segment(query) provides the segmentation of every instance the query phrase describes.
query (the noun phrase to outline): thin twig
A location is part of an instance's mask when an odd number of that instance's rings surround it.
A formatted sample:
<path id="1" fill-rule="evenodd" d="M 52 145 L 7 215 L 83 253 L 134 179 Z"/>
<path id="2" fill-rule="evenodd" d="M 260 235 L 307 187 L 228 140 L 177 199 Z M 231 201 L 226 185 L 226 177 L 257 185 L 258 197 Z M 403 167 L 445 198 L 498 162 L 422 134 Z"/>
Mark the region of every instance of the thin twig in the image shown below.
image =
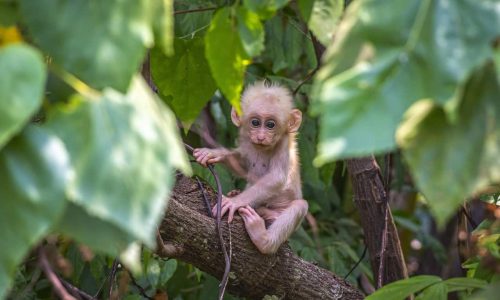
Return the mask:
<path id="1" fill-rule="evenodd" d="M 204 188 L 202 183 L 201 182 L 198 177 L 195 177 L 196 180 L 199 188 L 202 192 L 202 194 L 207 210 L 208 215 L 213 218 L 213 215 L 211 210 L 210 203 L 207 196 Z"/>
<path id="2" fill-rule="evenodd" d="M 109 278 L 109 284 L 110 284 L 108 292 L 109 299 L 111 299 L 111 297 L 113 289 L 113 284 L 115 280 L 117 271 L 118 264 L 118 260 L 116 259 L 114 259 L 111 270 Z"/>
<path id="3" fill-rule="evenodd" d="M 117 267 L 117 260 L 116 258 L 113 262 L 113 264 L 112 268 L 107 277 L 103 282 L 99 288 L 98 290 L 93 297 L 96 298 L 98 298 L 100 295 L 106 283 L 107 282 L 109 281 L 111 285 L 112 280 L 111 278 L 113 275 L 113 270 L 115 267 L 115 263 Z"/>
<path id="4" fill-rule="evenodd" d="M 344 277 L 344 279 L 348 279 L 347 278 L 358 266 L 364 258 L 367 252 L 367 248 L 369 248 L 365 245 L 364 249 L 361 256 L 354 266 L 351 269 Z"/>
<path id="5" fill-rule="evenodd" d="M 205 8 L 201 8 L 185 10 L 179 10 L 174 12 L 174 15 L 184 14 L 196 12 L 201 12 L 213 10 L 215 10 L 219 7 L 209 7 Z"/>
<path id="6" fill-rule="evenodd" d="M 63 300 L 77 300 L 72 296 L 70 295 L 52 269 L 48 261 L 44 248 L 40 246 L 39 255 L 39 262 L 42 270 L 52 285 L 56 294 Z"/>
<path id="7" fill-rule="evenodd" d="M 469 213 L 464 205 L 462 205 L 461 210 L 461 211 L 465 216 L 467 220 L 472 227 L 472 229 L 474 229 L 478 227 L 478 226 L 477 222 L 475 222 Z"/>
<path id="8" fill-rule="evenodd" d="M 60 279 L 62 284 L 64 285 L 64 287 L 74 295 L 86 300 L 96 300 L 98 299 L 90 295 L 76 287 L 71 284 L 63 279 Z"/>
<path id="9" fill-rule="evenodd" d="M 208 169 L 212 174 L 215 180 L 217 189 L 217 216 L 216 227 L 218 234 L 219 239 L 223 253 L 225 262 L 225 270 L 221 282 L 219 286 L 219 295 L 218 299 L 221 300 L 223 299 L 229 276 L 230 269 L 231 265 L 231 258 L 227 250 L 224 240 L 222 232 L 221 222 L 222 196 L 222 189 L 219 177 L 214 168 L 212 164 L 208 164 Z M 193 147 L 185 143 L 184 142 L 185 147 L 192 153 L 195 149 Z"/>
<path id="10" fill-rule="evenodd" d="M 318 62 L 318 67 L 315 68 L 306 75 L 304 79 L 300 82 L 293 92 L 293 95 L 296 95 L 300 88 L 307 82 L 312 78 L 319 69 L 319 64 Z"/>

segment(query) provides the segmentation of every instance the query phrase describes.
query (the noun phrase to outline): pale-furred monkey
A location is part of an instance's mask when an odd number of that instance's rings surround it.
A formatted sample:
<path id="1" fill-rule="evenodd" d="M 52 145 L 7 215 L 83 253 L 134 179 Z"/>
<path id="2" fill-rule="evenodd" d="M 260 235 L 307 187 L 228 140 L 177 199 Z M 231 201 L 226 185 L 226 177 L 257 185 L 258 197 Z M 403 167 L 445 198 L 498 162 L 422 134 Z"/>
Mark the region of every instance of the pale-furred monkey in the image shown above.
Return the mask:
<path id="1" fill-rule="evenodd" d="M 241 98 L 242 115 L 238 116 L 233 107 L 231 114 L 232 121 L 239 129 L 238 148 L 231 150 L 223 148 L 213 149 L 201 148 L 193 150 L 194 156 L 198 162 L 204 166 L 212 163 L 223 162 L 246 179 L 247 183 L 245 190 L 233 197 L 234 193 L 230 193 L 227 198 L 223 196 L 221 214 L 228 213 L 228 222 L 232 221 L 235 212 L 238 211 L 244 221 L 246 229 L 251 239 L 260 252 L 264 254 L 275 253 L 281 244 L 285 242 L 298 226 L 307 213 L 308 205 L 302 197 L 299 163 L 295 136 L 300 126 L 302 119 L 302 113 L 297 109 L 293 108 L 293 102 L 291 94 L 288 89 L 275 84 L 267 85 L 263 82 L 258 82 L 245 89 Z M 216 206 L 212 213 L 216 216 Z"/>

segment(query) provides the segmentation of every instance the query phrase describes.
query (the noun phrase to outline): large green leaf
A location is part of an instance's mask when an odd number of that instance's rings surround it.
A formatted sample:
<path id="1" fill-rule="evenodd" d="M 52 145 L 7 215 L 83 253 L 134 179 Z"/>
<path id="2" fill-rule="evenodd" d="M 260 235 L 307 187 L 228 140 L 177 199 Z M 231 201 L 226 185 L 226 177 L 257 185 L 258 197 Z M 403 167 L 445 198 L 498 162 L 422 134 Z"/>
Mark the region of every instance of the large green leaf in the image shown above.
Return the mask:
<path id="1" fill-rule="evenodd" d="M 421 290 L 429 286 L 437 283 L 442 281 L 440 277 L 428 275 L 418 275 L 420 276 L 415 276 L 408 279 L 400 280 L 389 284 L 383 287 L 376 291 L 364 299 L 368 300 L 401 300 L 412 294 Z"/>
<path id="2" fill-rule="evenodd" d="M 0 250 L 0 295 L 2 299 L 9 287 L 17 266 L 31 247 L 47 233 L 60 216 L 65 206 L 64 195 L 64 189 L 69 173 L 69 157 L 62 142 L 58 139 L 35 127 L 28 127 L 25 131 L 11 140 L 0 153 L 0 239 L 2 243 Z"/>
<path id="3" fill-rule="evenodd" d="M 288 4 L 289 0 L 244 0 L 243 2 L 245 7 L 250 10 L 258 14 L 262 19 L 266 19 L 271 17 L 275 14 L 277 10 L 283 7 Z"/>
<path id="4" fill-rule="evenodd" d="M 69 202 L 59 222 L 54 227 L 54 231 L 70 237 L 90 247 L 94 250 L 108 254 L 112 256 L 116 256 L 124 250 L 128 245 L 134 241 L 134 237 L 124 230 L 108 221 L 91 214 L 85 207 L 73 202 Z"/>
<path id="5" fill-rule="evenodd" d="M 125 96 L 111 89 L 105 89 L 101 96 L 90 96 L 86 99 L 76 96 L 66 105 L 49 116 L 46 126 L 63 140 L 69 153 L 74 170 L 73 176 L 67 188 L 67 197 L 78 206 L 86 210 L 89 215 L 111 223 L 134 238 L 153 246 L 155 228 L 164 213 L 164 209 L 168 199 L 168 193 L 173 181 L 173 166 L 186 170 L 190 169 L 177 133 L 174 116 L 156 98 L 142 79 L 138 77 L 132 83 L 130 91 Z"/>
<path id="6" fill-rule="evenodd" d="M 15 44 L 0 48 L 0 149 L 6 144 L 8 140 L 26 124 L 39 107 L 41 105 L 46 75 L 42 57 L 37 51 L 27 45 L 19 44 Z"/>
<path id="7" fill-rule="evenodd" d="M 333 36 L 337 27 L 339 19 L 342 14 L 344 6 L 344 0 L 299 0 L 298 3 L 301 14 L 307 23 L 309 28 L 323 45 L 328 46 L 333 40 Z"/>
<path id="8" fill-rule="evenodd" d="M 224 8 L 217 12 L 211 23 L 205 39 L 206 43 L 206 56 L 208 61 L 214 78 L 217 84 L 224 95 L 234 107 L 238 110 L 240 109 L 239 97 L 243 87 L 244 71 L 249 62 L 246 54 L 241 43 L 239 35 L 234 23 L 231 18 L 229 8 Z"/>
<path id="9" fill-rule="evenodd" d="M 261 22 L 258 14 L 248 10 L 244 7 L 240 7 L 237 13 L 238 29 L 242 44 L 246 52 L 250 56 L 256 56 L 260 54 L 264 49 L 264 27 Z"/>
<path id="10" fill-rule="evenodd" d="M 87 83 L 96 88 L 112 87 L 123 92 L 127 90 L 131 79 L 137 70 L 144 57 L 147 47 L 151 46 L 153 42 L 152 24 L 153 8 L 153 0 L 138 1 L 134 0 L 62 0 L 58 1 L 48 0 L 20 0 L 22 16 L 37 44 L 53 58 L 55 62 Z"/>
<path id="11" fill-rule="evenodd" d="M 175 39 L 174 47 L 175 54 L 171 57 L 166 57 L 158 48 L 154 48 L 151 52 L 151 73 L 162 97 L 173 110 L 178 118 L 182 121 L 188 123 L 192 123 L 217 89 L 214 80 L 211 75 L 208 63 L 205 57 L 205 49 L 204 40 L 200 38 L 195 38 L 190 40 Z"/>
<path id="12" fill-rule="evenodd" d="M 500 93 L 500 86 L 491 65 L 476 74 L 466 86 L 461 104 L 458 108 L 458 121 L 453 122 L 448 119 L 445 111 L 428 100 L 417 103 L 408 111 L 408 117 L 398 131 L 398 143 L 402 145 L 404 155 L 408 162 L 417 185 L 426 197 L 433 213 L 441 225 L 469 195 L 479 191 L 492 183 L 500 182 L 500 121 L 500 106 L 498 100 Z"/>
<path id="13" fill-rule="evenodd" d="M 429 98 L 441 105 L 446 105 L 448 112 L 453 114 L 458 102 L 461 89 L 473 70 L 492 57 L 492 41 L 500 32 L 500 2 L 485 0 L 436 1 L 420 0 L 401 1 L 397 0 L 383 1 L 353 1 L 339 29 L 336 40 L 327 53 L 324 66 L 316 76 L 313 92 L 315 114 L 321 114 L 321 125 L 319 151 L 316 163 L 320 164 L 331 160 L 393 149 L 396 145 L 394 135 L 403 113 L 416 101 L 423 98 Z"/>

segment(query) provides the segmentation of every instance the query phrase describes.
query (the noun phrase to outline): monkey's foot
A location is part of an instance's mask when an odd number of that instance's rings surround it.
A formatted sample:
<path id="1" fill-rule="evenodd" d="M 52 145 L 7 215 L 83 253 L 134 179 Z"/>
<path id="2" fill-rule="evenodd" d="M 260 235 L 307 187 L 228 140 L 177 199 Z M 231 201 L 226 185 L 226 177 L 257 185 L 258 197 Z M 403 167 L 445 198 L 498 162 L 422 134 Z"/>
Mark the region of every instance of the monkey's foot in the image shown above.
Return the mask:
<path id="1" fill-rule="evenodd" d="M 250 238 L 259 251 L 264 254 L 270 254 L 276 252 L 272 250 L 270 238 L 267 231 L 265 226 L 265 222 L 263 218 L 259 216 L 255 210 L 249 206 L 244 206 L 246 207 L 241 207 L 238 211 L 242 217 L 244 222 L 245 226 Z"/>

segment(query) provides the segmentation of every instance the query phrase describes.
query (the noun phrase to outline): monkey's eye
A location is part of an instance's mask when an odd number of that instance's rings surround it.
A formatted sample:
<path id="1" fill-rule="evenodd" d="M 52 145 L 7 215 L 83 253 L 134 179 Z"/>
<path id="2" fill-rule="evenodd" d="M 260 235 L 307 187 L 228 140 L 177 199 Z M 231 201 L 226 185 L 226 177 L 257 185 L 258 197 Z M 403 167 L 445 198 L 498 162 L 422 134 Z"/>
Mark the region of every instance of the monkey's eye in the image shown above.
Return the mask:
<path id="1" fill-rule="evenodd" d="M 251 120 L 251 125 L 254 127 L 259 127 L 261 123 L 259 119 L 254 118 L 254 119 Z"/>
<path id="2" fill-rule="evenodd" d="M 265 124 L 266 128 L 271 129 L 273 129 L 274 128 L 276 124 L 274 120 L 268 120 Z"/>

